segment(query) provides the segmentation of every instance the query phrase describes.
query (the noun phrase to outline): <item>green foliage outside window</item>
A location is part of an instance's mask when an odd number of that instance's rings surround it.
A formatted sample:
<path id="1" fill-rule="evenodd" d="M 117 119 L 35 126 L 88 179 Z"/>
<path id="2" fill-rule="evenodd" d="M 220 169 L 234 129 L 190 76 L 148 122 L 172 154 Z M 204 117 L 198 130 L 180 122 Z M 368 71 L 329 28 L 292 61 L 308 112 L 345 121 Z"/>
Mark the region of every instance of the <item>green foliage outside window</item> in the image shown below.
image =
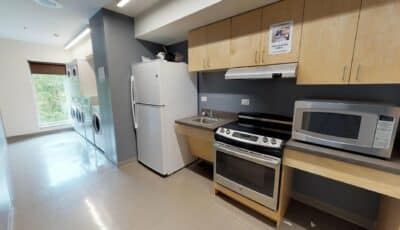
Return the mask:
<path id="1" fill-rule="evenodd" d="M 39 122 L 42 126 L 65 121 L 68 121 L 69 119 L 67 104 L 67 98 L 66 93 L 64 87 L 64 83 L 65 75 L 56 75 L 32 74 L 33 83 L 36 93 L 37 104 L 39 112 Z"/>

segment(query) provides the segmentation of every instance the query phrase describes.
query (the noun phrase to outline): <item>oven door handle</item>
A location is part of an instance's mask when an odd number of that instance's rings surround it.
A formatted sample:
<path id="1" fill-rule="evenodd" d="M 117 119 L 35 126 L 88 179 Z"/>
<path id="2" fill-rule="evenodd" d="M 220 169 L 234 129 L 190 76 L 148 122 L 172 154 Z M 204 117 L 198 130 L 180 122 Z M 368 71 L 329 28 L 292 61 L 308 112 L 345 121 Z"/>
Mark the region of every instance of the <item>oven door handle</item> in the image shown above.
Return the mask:
<path id="1" fill-rule="evenodd" d="M 219 143 L 215 143 L 214 146 L 216 149 L 221 151 L 232 156 L 238 157 L 242 159 L 246 160 L 259 164 L 272 168 L 276 168 L 280 166 L 281 162 L 281 160 L 277 158 L 271 156 L 263 157 L 256 157 L 249 154 L 243 153 L 245 152 L 241 150 L 234 147 L 228 146 L 224 144 Z"/>

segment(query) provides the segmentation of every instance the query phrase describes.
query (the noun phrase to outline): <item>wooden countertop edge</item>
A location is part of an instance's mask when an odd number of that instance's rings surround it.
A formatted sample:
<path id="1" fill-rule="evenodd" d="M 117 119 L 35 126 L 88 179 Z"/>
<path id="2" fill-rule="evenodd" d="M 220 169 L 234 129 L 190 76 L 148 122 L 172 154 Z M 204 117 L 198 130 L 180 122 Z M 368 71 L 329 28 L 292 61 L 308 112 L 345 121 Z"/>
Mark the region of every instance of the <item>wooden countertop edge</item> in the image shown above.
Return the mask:
<path id="1" fill-rule="evenodd" d="M 319 156 L 302 151 L 286 148 L 284 154 L 283 165 L 294 168 L 334 180 L 358 187 L 398 199 L 400 199 L 400 175 L 387 172 L 342 161 L 337 160 L 322 156 Z"/>
<path id="2" fill-rule="evenodd" d="M 286 144 L 285 148 L 288 149 L 299 151 L 315 155 L 324 157 L 357 165 L 378 170 L 400 175 L 400 159 L 397 158 L 392 160 L 385 160 L 372 157 L 365 156 L 338 150 L 313 145 L 300 142 L 293 140 L 289 140 Z"/>

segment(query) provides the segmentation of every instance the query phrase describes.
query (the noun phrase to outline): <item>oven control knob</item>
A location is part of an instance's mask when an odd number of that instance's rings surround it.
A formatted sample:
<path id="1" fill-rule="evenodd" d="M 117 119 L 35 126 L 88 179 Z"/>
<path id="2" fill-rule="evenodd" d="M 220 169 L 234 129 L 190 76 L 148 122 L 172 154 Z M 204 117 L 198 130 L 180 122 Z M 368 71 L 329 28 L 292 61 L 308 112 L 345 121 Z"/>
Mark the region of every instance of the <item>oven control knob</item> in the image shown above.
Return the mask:
<path id="1" fill-rule="evenodd" d="M 229 134 L 231 133 L 229 129 L 227 129 L 226 132 L 226 134 L 230 135 Z"/>
<path id="2" fill-rule="evenodd" d="M 266 143 L 268 142 L 268 137 L 263 137 L 263 142 Z"/>
<path id="3" fill-rule="evenodd" d="M 225 131 L 225 128 L 221 128 L 220 131 L 222 133 L 226 132 Z"/>
<path id="4" fill-rule="evenodd" d="M 271 140 L 271 144 L 275 145 L 277 142 L 275 138 L 272 138 Z"/>

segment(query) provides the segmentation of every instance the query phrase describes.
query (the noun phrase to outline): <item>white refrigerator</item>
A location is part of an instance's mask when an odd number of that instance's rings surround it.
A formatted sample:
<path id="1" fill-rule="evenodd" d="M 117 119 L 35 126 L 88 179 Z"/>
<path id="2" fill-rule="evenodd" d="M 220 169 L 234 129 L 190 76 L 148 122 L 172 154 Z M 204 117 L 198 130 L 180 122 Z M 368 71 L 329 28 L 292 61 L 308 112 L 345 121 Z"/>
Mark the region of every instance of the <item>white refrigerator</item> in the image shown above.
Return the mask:
<path id="1" fill-rule="evenodd" d="M 190 153 L 185 143 L 175 131 L 175 120 L 191 116 L 197 115 L 198 104 L 197 89 L 197 76 L 193 73 L 189 73 L 187 64 L 183 63 L 173 63 L 160 60 L 140 63 L 132 66 L 131 88 L 133 117 L 135 125 L 138 151 L 138 160 L 145 165 L 162 175 L 169 175 L 196 160 Z"/>

